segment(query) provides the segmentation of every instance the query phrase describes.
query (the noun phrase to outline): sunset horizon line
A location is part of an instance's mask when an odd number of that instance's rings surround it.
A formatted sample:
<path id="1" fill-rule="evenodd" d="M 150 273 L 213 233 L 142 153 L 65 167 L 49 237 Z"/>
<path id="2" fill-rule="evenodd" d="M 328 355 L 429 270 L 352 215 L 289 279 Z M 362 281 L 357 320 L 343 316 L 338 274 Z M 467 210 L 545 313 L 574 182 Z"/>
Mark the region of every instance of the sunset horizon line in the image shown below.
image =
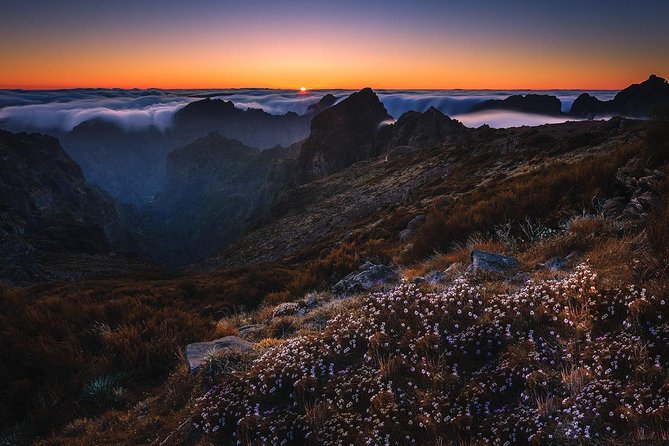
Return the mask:
<path id="1" fill-rule="evenodd" d="M 653 75 L 667 79 L 665 75 L 650 73 L 645 77 L 615 86 L 533 86 L 524 87 L 516 86 L 482 87 L 478 86 L 464 87 L 434 87 L 408 86 L 402 87 L 374 86 L 370 83 L 353 86 L 328 86 L 306 87 L 306 92 L 336 90 L 352 91 L 370 88 L 376 91 L 389 90 L 413 90 L 428 91 L 451 90 L 469 90 L 492 91 L 502 90 L 515 91 L 582 90 L 595 90 L 606 91 L 621 90 L 627 87 L 644 81 Z M 0 90 L 44 91 L 97 89 L 118 90 L 162 90 L 166 91 L 187 90 L 282 90 L 300 92 L 302 86 L 171 86 L 146 86 L 92 85 L 88 86 L 62 85 L 0 85 Z"/>

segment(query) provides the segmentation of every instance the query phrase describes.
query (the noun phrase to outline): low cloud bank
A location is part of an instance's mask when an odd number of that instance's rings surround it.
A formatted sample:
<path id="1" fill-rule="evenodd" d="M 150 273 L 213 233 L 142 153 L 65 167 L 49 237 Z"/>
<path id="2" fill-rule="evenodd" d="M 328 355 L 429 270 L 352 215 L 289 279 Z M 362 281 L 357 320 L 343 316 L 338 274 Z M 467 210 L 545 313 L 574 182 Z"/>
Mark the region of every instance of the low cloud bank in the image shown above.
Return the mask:
<path id="1" fill-rule="evenodd" d="M 341 100 L 351 94 L 350 90 L 326 90 L 312 91 L 306 94 L 294 91 L 257 89 L 236 90 L 159 90 L 75 89 L 43 91 L 0 90 L 0 127 L 12 130 L 20 129 L 69 131 L 80 123 L 90 119 L 99 118 L 116 123 L 128 131 L 154 126 L 162 130 L 169 126 L 176 111 L 190 102 L 209 97 L 230 100 L 240 109 L 257 108 L 272 114 L 284 114 L 290 112 L 304 114 L 309 106 L 329 92 Z M 456 90 L 378 90 L 378 95 L 390 114 L 396 118 L 411 110 L 422 112 L 433 106 L 443 113 L 461 120 L 464 124 L 473 127 L 485 124 L 495 127 L 505 127 L 521 125 L 535 125 L 550 122 L 561 122 L 565 119 L 501 111 L 478 113 L 468 113 L 476 104 L 489 99 L 503 99 L 513 94 L 524 94 L 530 91 Z M 568 111 L 575 99 L 582 91 L 554 90 L 533 93 L 556 95 L 561 101 L 563 111 Z M 603 100 L 611 99 L 616 93 L 609 91 L 591 91 L 590 93 Z"/>

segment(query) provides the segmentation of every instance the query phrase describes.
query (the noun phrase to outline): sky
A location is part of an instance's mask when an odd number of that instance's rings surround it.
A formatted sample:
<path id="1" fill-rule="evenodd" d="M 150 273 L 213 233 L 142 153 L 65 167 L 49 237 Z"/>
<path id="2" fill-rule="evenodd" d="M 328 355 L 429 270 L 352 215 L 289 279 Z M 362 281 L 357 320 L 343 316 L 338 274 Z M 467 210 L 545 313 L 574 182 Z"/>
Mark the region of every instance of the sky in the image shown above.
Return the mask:
<path id="1" fill-rule="evenodd" d="M 105 0 L 0 0 L 0 88 L 46 89 L 87 87 L 124 88 L 244 88 L 248 87 L 324 89 L 328 88 L 461 89 L 620 89 L 647 78 L 650 73 L 669 77 L 669 0 L 642 1 L 544 1 L 496 0 L 463 1 L 395 0 L 375 1 L 351 0 L 324 1 L 191 0 L 187 1 Z"/>

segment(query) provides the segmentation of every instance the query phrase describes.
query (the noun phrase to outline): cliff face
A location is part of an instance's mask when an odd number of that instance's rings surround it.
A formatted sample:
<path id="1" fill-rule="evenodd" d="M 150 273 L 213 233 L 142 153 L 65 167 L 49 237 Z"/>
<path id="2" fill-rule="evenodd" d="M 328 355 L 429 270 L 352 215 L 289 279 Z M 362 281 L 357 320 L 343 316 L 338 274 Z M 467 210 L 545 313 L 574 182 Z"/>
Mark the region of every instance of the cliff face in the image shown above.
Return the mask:
<path id="1" fill-rule="evenodd" d="M 352 94 L 348 98 L 315 116 L 312 121 L 310 134 L 307 140 L 303 143 L 299 158 L 299 173 L 302 181 L 308 181 L 330 175 L 358 161 L 368 159 L 378 153 L 377 145 L 379 129 L 384 122 L 392 119 L 379 99 L 371 89 L 367 88 Z"/>
<path id="2" fill-rule="evenodd" d="M 105 256 L 113 250 L 129 249 L 129 243 L 125 233 L 123 212 L 111 198 L 85 181 L 80 167 L 67 155 L 55 138 L 37 134 L 15 134 L 0 130 L 0 281 L 5 280 L 15 283 L 25 283 L 68 276 L 71 271 L 55 270 L 49 259 L 79 255 L 94 256 Z M 90 263 L 87 268 L 96 269 Z"/>
<path id="3" fill-rule="evenodd" d="M 215 133 L 211 134 L 171 153 L 167 159 L 166 188 L 157 198 L 153 208 L 171 241 L 172 249 L 166 255 L 168 264 L 181 265 L 216 252 L 248 228 L 251 223 L 263 215 L 290 176 L 289 167 L 294 164 L 290 158 L 291 150 L 280 148 L 262 150 L 251 148 L 236 140 L 227 138 Z"/>

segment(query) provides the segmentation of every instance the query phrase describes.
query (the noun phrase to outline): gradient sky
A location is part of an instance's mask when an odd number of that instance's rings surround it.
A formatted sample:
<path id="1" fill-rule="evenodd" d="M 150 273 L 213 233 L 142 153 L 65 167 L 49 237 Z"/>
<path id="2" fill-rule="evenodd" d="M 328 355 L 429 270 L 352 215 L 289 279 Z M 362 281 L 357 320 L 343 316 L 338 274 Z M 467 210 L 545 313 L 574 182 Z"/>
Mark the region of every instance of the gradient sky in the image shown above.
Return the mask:
<path id="1" fill-rule="evenodd" d="M 233 88 L 237 87 L 308 88 L 461 88 L 550 89 L 554 88 L 619 89 L 654 74 L 669 76 L 669 1 L 516 1 L 340 0 L 329 2 L 310 1 L 202 0 L 161 1 L 131 0 L 0 0 L 0 88 L 138 87 L 181 88 Z"/>

